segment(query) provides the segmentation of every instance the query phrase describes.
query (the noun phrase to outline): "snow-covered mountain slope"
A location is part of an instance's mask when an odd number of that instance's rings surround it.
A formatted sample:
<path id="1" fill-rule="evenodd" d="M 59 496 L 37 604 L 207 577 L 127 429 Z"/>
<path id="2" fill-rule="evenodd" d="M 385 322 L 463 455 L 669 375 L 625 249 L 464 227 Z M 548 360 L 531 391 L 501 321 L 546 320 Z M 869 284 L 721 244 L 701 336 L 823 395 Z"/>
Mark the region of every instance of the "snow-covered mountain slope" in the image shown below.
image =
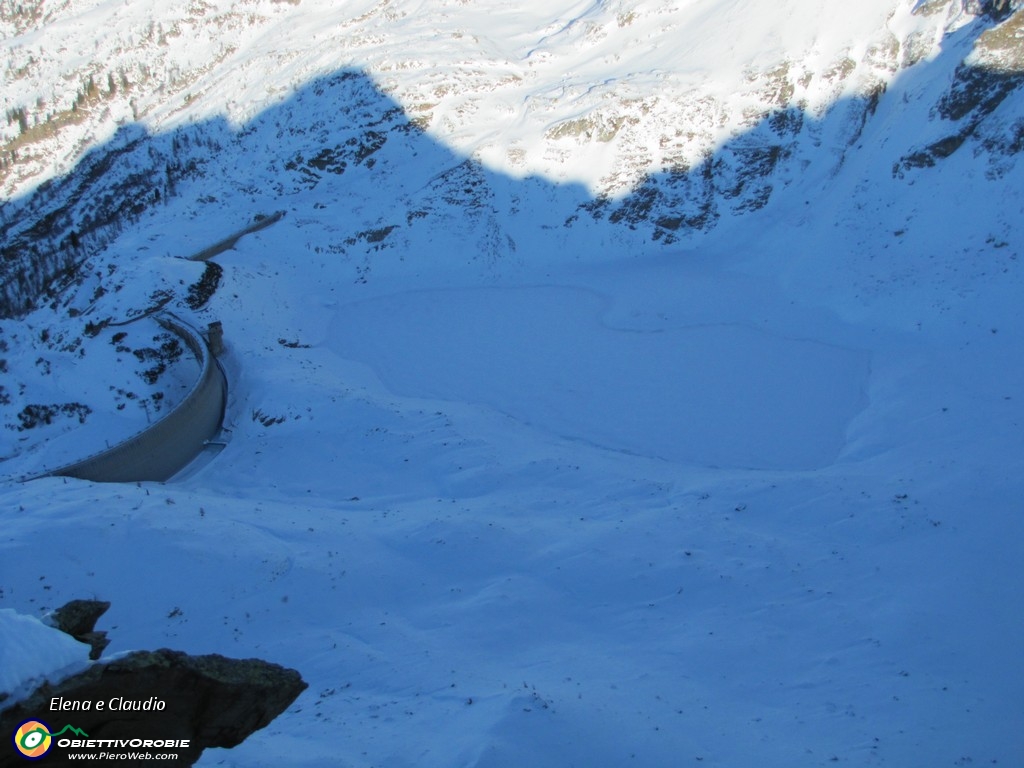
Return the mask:
<path id="1" fill-rule="evenodd" d="M 170 2 L 148 7 L 106 2 L 67 2 L 55 9 L 23 3 L 26 29 L 8 38 L 6 108 L 21 109 L 30 134 L 49 124 L 55 128 L 40 139 L 34 163 L 24 156 L 4 181 L 8 192 L 67 168 L 77 159 L 83 143 L 107 140 L 120 122 L 142 120 L 149 129 L 163 131 L 181 123 L 224 115 L 233 125 L 243 125 L 307 81 L 346 68 L 359 69 L 445 143 L 496 168 L 584 181 L 593 192 L 621 191 L 653 168 L 695 163 L 717 144 L 779 106 L 801 105 L 817 113 L 842 95 L 871 93 L 899 69 L 931 55 L 947 26 L 961 24 L 970 16 L 912 12 L 912 4 L 884 0 L 828 9 L 807 0 L 780 2 L 574 2 L 473 7 L 443 3 L 262 3 L 258 2 Z M 57 116 L 70 112 L 79 98 L 74 125 L 61 125 Z M 13 138 L 21 127 L 15 119 L 6 132 Z"/>
<path id="2" fill-rule="evenodd" d="M 1023 584 L 1016 557 L 1024 483 L 1021 276 L 1024 121 L 1019 10 L 1014 3 L 892 0 L 827 5 L 807 0 L 476 4 L 431 2 L 170 2 L 133 4 L 68 2 L 2 4 L 6 131 L 2 138 L 3 368 L 0 605 L 31 614 L 87 592 L 111 601 L 120 642 L 264 658 L 298 668 L 312 686 L 291 711 L 235 751 L 203 756 L 210 765 L 880 765 L 1011 764 L 1021 756 L 1023 620 L 1013 603 Z M 171 404 L 192 373 L 139 318 L 162 305 L 197 323 L 224 322 L 230 390 L 224 447 L 164 486 L 16 480 L 145 424 L 155 401 Z M 49 423 L 18 431 L 28 406 L 55 406 Z"/>
<path id="3" fill-rule="evenodd" d="M 524 211 L 519 200 L 537 198 L 552 227 L 603 217 L 671 243 L 715 227 L 722 218 L 763 208 L 782 189 L 809 173 L 825 180 L 846 162 L 888 87 L 901 87 L 903 103 L 888 102 L 907 128 L 894 138 L 893 171 L 902 174 L 954 152 L 968 135 L 984 135 L 994 166 L 1018 151 L 1017 113 L 991 115 L 1020 83 L 1017 38 L 1019 14 L 997 25 L 951 4 L 874 1 L 826 11 L 818 3 L 796 0 L 784 4 L 742 3 L 567 4 L 565 8 L 404 8 L 385 3 L 335 8 L 308 3 L 162 4 L 146 8 L 113 3 L 68 3 L 53 9 L 20 4 L 6 44 L 6 142 L 0 149 L 4 205 L 4 313 L 23 313 L 44 286 L 111 243 L 125 225 L 170 197 L 195 204 L 213 197 L 203 184 L 187 195 L 177 188 L 184 180 L 218 175 L 250 204 L 276 205 L 352 165 L 377 164 L 376 154 L 399 129 L 442 149 L 444 167 L 408 168 L 411 140 L 397 150 L 400 168 L 375 170 L 375 184 L 391 186 L 395 222 L 378 211 L 345 216 L 343 239 L 363 239 L 388 227 L 387 243 L 419 250 L 420 240 L 404 231 L 432 208 L 472 209 L 474 251 L 485 261 L 507 260 L 529 234 L 517 231 L 517 218 L 533 233 L 536 211 Z M 347 250 L 369 261 L 382 239 Z M 539 179 L 549 193 L 512 191 Z M 357 73 L 360 86 L 340 84 Z"/>

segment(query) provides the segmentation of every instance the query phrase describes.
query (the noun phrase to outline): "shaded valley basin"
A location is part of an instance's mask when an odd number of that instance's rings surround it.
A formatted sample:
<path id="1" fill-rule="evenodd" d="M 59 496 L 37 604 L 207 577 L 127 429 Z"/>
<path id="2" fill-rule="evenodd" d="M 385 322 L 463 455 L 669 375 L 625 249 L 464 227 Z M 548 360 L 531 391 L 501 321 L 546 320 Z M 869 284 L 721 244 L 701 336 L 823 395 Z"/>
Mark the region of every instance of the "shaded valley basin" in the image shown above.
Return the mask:
<path id="1" fill-rule="evenodd" d="M 645 323 L 643 328 L 614 327 L 605 320 L 611 301 L 591 290 L 554 286 L 537 287 L 448 289 L 404 292 L 346 305 L 336 310 L 327 344 L 340 356 L 368 365 L 391 391 L 400 396 L 463 402 L 487 406 L 539 430 L 606 449 L 663 460 L 711 466 L 801 470 L 819 468 L 833 462 L 843 449 L 848 422 L 866 403 L 869 354 L 811 339 L 791 338 L 741 323 L 671 326 Z"/>

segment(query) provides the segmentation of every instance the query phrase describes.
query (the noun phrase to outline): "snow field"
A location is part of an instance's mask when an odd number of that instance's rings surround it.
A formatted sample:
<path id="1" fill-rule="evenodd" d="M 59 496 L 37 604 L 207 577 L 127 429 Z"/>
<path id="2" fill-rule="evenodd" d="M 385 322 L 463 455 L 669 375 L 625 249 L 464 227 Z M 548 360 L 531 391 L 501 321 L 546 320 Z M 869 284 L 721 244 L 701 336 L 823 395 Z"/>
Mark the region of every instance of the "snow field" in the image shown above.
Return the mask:
<path id="1" fill-rule="evenodd" d="M 1021 355 L 1020 185 L 971 148 L 902 180 L 891 169 L 904 151 L 936 136 L 916 135 L 958 57 L 950 54 L 931 84 L 902 73 L 840 168 L 834 154 L 859 133 L 852 122 L 834 119 L 796 148 L 810 168 L 760 212 L 722 221 L 714 232 L 653 254 L 647 236 L 595 223 L 568 230 L 564 215 L 606 176 L 621 134 L 600 148 L 583 134 L 542 141 L 545 130 L 584 116 L 613 117 L 584 101 L 587 89 L 646 92 L 659 110 L 677 91 L 703 134 L 677 151 L 716 146 L 753 104 L 748 51 L 789 52 L 820 74 L 848 53 L 857 63 L 894 3 L 871 2 L 825 11 L 811 3 L 576 4 L 480 9 L 367 3 L 330 7 L 309 1 L 273 10 L 289 24 L 237 52 L 188 86 L 197 95 L 151 106 L 152 130 L 210 113 L 224 116 L 205 130 L 238 142 L 117 242 L 109 255 L 137 275 L 106 307 L 140 307 L 153 287 L 183 279 L 184 256 L 279 208 L 287 215 L 220 256 L 225 282 L 201 317 L 224 321 L 231 388 L 225 450 L 172 483 L 107 486 L 60 480 L 0 485 L 2 600 L 28 613 L 92 595 L 114 603 L 103 622 L 117 650 L 162 647 L 264 658 L 299 668 L 311 688 L 286 714 L 233 751 L 207 753 L 201 766 L 746 766 L 1014 764 L 1022 753 L 1020 567 L 1024 361 Z M 347 66 L 366 70 L 396 101 L 366 96 L 367 110 L 396 105 L 428 117 L 431 142 L 393 137 L 374 160 L 305 186 L 281 169 L 295 155 L 343 145 L 351 134 L 337 102 L 294 83 Z M 490 164 L 477 198 L 440 202 L 437 180 L 475 153 Z M 356 230 L 397 225 L 393 243 L 362 264 L 344 248 Z M 868 83 L 873 69 L 842 83 L 810 80 L 808 110 Z M 479 220 L 514 240 L 501 259 L 482 263 Z M 901 2 L 890 28 L 941 29 L 944 18 L 910 17 Z M 703 26 L 671 27 L 681 20 L 714 22 L 718 11 L 757 30 Z M 656 166 L 657 119 L 634 130 Z M 715 60 L 700 43 L 726 38 L 742 43 Z M 707 83 L 710 104 L 695 107 L 694 77 Z M 641 174 L 649 167 L 633 157 L 614 172 Z"/>

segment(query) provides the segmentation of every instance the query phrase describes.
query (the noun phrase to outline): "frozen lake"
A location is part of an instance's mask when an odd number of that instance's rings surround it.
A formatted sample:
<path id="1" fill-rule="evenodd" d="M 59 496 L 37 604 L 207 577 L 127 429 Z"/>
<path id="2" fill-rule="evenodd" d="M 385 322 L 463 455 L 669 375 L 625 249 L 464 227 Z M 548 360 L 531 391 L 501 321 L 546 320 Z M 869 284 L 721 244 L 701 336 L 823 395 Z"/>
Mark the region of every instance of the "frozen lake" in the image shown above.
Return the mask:
<path id="1" fill-rule="evenodd" d="M 844 445 L 846 425 L 862 406 L 869 369 L 867 353 L 813 340 L 791 338 L 741 323 L 716 323 L 678 327 L 623 328 L 607 321 L 610 300 L 588 289 L 553 286 L 542 287 L 443 289 L 399 293 L 339 307 L 329 332 L 331 348 L 343 357 L 366 363 L 394 394 L 483 404 L 543 431 L 613 450 L 672 461 L 714 466 L 774 469 L 814 469 L 833 462 Z"/>

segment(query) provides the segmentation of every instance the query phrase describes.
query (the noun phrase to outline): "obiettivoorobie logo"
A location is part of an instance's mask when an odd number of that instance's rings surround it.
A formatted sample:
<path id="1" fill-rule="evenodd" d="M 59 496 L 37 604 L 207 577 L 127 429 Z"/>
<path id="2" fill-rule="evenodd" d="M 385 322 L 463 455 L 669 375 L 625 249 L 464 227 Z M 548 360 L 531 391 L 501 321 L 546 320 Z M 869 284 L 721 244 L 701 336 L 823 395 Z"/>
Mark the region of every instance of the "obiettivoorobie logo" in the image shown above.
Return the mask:
<path id="1" fill-rule="evenodd" d="M 15 748 L 22 756 L 28 759 L 38 759 L 47 754 L 53 743 L 53 739 L 69 731 L 80 736 L 89 737 L 83 731 L 68 724 L 58 733 L 50 733 L 49 725 L 40 720 L 30 719 L 20 724 L 12 736 Z"/>

